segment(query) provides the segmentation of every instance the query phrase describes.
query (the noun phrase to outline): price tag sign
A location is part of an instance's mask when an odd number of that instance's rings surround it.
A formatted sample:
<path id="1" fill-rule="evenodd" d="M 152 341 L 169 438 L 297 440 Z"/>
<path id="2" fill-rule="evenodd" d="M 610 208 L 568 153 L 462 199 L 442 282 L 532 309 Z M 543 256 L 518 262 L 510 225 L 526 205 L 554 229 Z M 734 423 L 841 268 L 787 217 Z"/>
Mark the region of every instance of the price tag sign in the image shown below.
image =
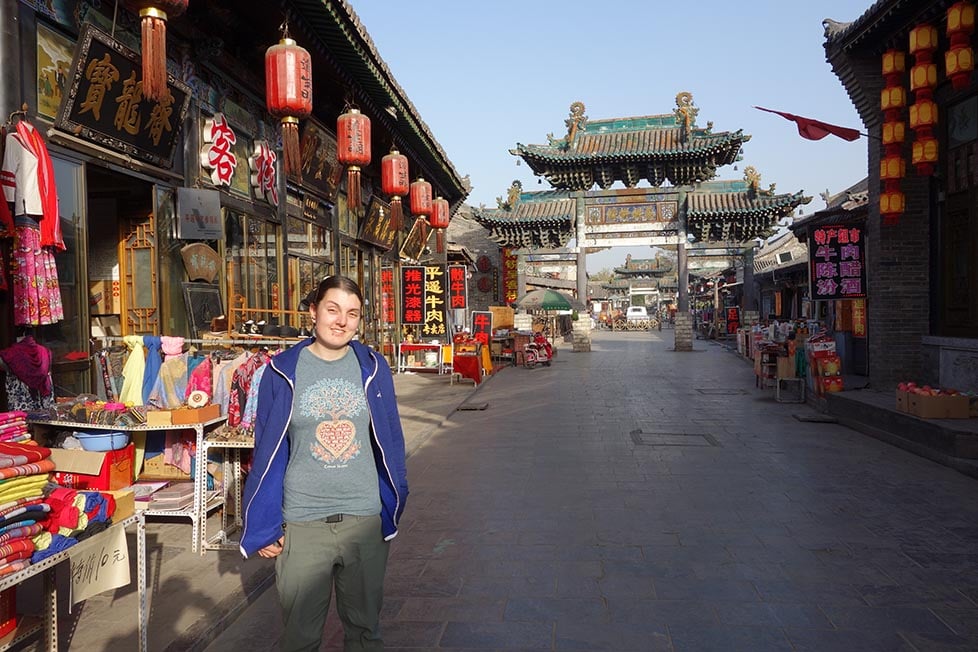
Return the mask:
<path id="1" fill-rule="evenodd" d="M 68 549 L 71 573 L 71 603 L 75 604 L 105 591 L 128 585 L 130 581 L 130 560 L 124 527 L 121 523 L 113 526 L 102 533 L 80 542 Z"/>

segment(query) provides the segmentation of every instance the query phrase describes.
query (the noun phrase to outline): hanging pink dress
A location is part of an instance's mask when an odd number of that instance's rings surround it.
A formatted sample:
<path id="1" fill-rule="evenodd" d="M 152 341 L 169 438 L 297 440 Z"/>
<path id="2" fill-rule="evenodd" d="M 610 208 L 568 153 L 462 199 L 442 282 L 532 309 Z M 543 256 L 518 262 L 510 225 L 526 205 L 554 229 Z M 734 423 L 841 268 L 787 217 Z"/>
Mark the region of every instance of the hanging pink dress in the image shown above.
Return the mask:
<path id="1" fill-rule="evenodd" d="M 55 251 L 65 251 L 65 246 L 61 234 L 57 195 L 52 162 L 45 144 L 39 132 L 25 120 L 20 120 L 15 130 L 6 136 L 3 164 L 0 179 L 6 201 L 13 204 L 14 226 L 14 239 L 10 272 L 13 295 L 13 308 L 15 325 L 40 325 L 56 323 L 64 318 L 64 314 L 54 255 Z"/>

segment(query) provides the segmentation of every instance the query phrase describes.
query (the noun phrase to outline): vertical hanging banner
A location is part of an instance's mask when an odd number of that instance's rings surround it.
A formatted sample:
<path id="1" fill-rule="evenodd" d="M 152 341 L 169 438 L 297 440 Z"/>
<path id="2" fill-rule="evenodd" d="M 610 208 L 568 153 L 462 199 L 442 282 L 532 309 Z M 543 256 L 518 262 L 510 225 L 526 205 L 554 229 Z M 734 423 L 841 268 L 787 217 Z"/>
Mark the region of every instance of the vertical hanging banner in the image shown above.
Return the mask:
<path id="1" fill-rule="evenodd" d="M 472 320 L 471 331 L 473 339 L 477 341 L 482 342 L 484 346 L 489 346 L 492 335 L 492 313 L 489 311 L 472 311 Z"/>
<path id="2" fill-rule="evenodd" d="M 410 325 L 420 325 L 425 323 L 425 268 L 418 266 L 402 266 L 401 271 L 402 276 L 401 289 L 401 295 L 402 323 Z"/>
<path id="3" fill-rule="evenodd" d="M 388 324 L 392 324 L 396 323 L 396 315 L 394 291 L 394 271 L 392 267 L 383 267 L 381 271 L 381 299 L 382 303 L 381 308 L 383 323 Z"/>
<path id="4" fill-rule="evenodd" d="M 511 249 L 503 249 L 502 255 L 503 263 L 503 299 L 506 304 L 515 303 L 519 297 L 518 278 L 517 273 L 518 263 L 518 259 L 517 255 L 513 254 Z"/>
<path id="5" fill-rule="evenodd" d="M 427 266 L 423 268 L 425 273 L 424 292 L 424 322 L 422 328 L 422 335 L 441 338 L 448 334 L 447 300 L 447 286 L 445 269 L 440 266 Z"/>
<path id="6" fill-rule="evenodd" d="M 463 310 L 467 308 L 467 291 L 466 270 L 465 266 L 459 265 L 450 265 L 448 268 L 448 278 L 449 308 L 453 310 L 459 309 Z"/>
<path id="7" fill-rule="evenodd" d="M 867 336 L 867 324 L 866 299 L 854 299 L 852 302 L 852 329 L 853 337 L 864 338 Z"/>
<path id="8" fill-rule="evenodd" d="M 814 228 L 810 233 L 809 240 L 810 264 L 810 297 L 814 300 L 828 300 L 862 298 L 866 296 L 865 250 L 861 227 L 853 226 L 834 225 Z"/>

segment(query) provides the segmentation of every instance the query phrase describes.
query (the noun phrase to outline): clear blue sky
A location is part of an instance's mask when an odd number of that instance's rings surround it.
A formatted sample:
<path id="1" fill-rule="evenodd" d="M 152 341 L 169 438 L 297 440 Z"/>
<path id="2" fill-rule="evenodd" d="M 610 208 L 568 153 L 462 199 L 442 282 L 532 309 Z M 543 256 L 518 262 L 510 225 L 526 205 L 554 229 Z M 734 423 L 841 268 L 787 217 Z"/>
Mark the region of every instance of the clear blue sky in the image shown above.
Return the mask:
<path id="1" fill-rule="evenodd" d="M 801 208 L 807 214 L 825 207 L 819 192 L 838 193 L 867 176 L 868 139 L 847 142 L 830 135 L 818 142 L 801 139 L 793 122 L 751 107 L 762 106 L 866 131 L 845 91 L 825 60 L 823 19 L 854 21 L 872 4 L 872 0 L 757 0 L 743 3 L 713 0 L 691 4 L 633 0 L 582 2 L 578 0 L 463 0 L 349 0 L 374 42 L 379 53 L 461 175 L 469 175 L 473 188 L 467 203 L 492 207 L 516 178 L 526 191 L 550 189 L 507 151 L 517 144 L 545 143 L 548 132 L 562 138 L 571 102 L 582 101 L 591 119 L 672 113 L 678 92 L 690 91 L 699 110 L 698 126 L 713 122 L 715 132 L 743 130 L 753 138 L 744 146 L 742 162 L 719 169 L 718 179 L 741 179 L 745 165 L 753 165 L 762 174 L 762 188 L 774 182 L 778 193 L 803 191 L 814 200 Z M 651 258 L 651 248 L 617 248 L 588 256 L 589 272 L 621 265 L 626 254 Z"/>

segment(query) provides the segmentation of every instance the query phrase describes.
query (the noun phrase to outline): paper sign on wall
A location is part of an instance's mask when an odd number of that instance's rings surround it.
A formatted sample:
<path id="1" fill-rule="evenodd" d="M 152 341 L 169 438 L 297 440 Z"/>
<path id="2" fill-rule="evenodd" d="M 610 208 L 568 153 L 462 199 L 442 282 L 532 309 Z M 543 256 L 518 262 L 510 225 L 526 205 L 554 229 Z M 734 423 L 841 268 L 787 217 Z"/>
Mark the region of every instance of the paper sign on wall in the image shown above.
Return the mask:
<path id="1" fill-rule="evenodd" d="M 101 534 L 80 542 L 69 549 L 69 554 L 71 573 L 71 603 L 75 604 L 105 591 L 128 585 L 130 581 L 130 561 L 124 526 L 120 523 L 111 527 Z"/>

